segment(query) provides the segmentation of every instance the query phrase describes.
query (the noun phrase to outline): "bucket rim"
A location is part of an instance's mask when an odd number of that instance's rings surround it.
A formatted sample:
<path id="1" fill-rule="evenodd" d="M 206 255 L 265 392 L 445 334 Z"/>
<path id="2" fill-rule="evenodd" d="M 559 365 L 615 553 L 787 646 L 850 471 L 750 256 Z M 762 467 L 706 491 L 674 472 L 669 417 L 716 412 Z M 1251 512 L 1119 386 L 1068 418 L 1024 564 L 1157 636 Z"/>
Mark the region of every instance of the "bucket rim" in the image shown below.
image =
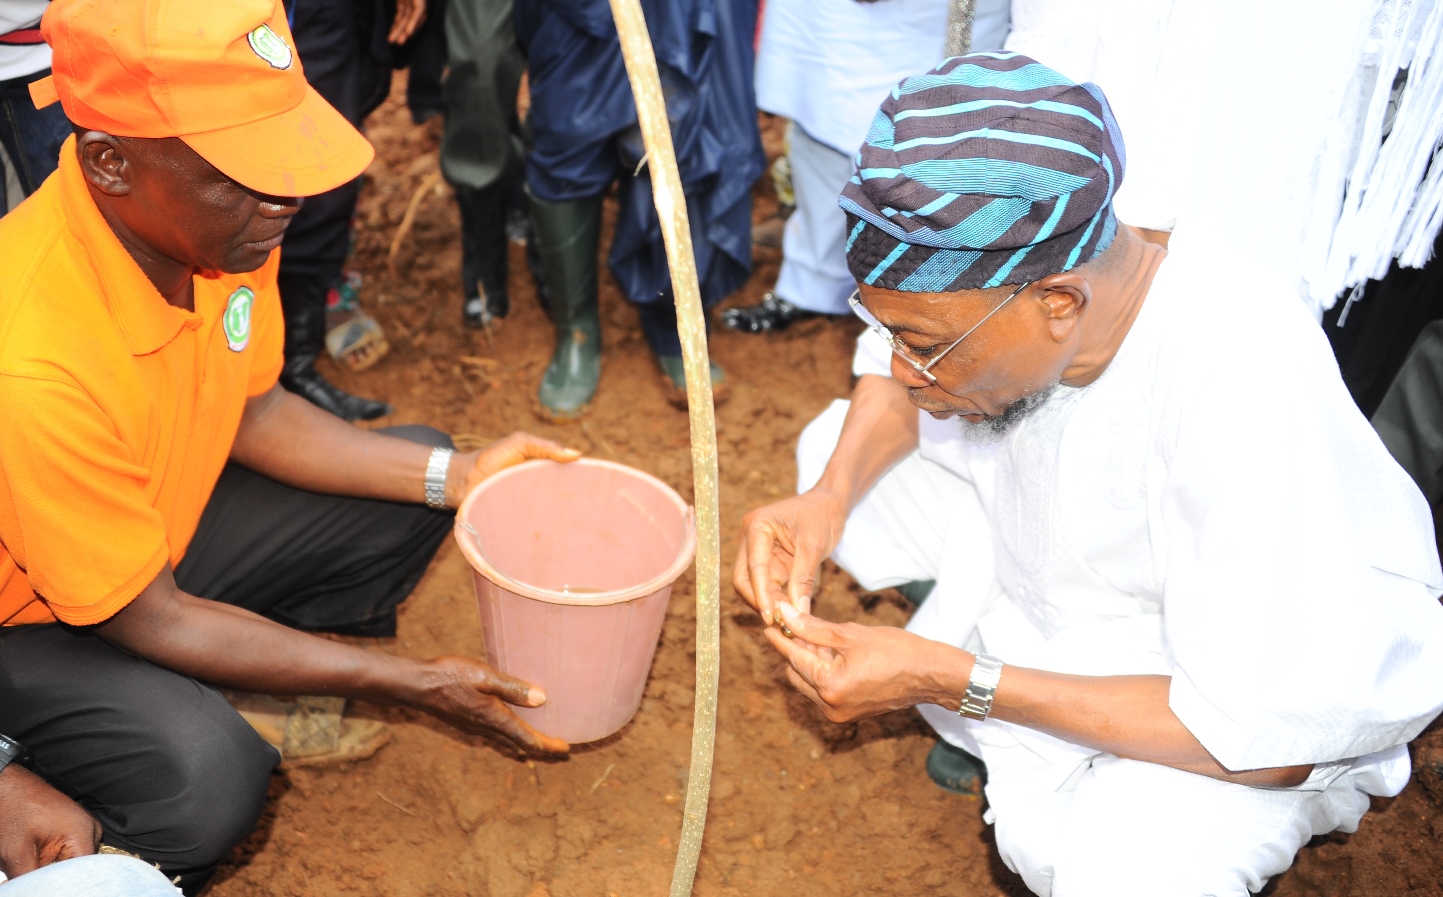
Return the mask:
<path id="1" fill-rule="evenodd" d="M 564 463 L 546 459 L 533 459 L 497 472 L 476 485 L 466 496 L 457 509 L 453 530 L 454 538 L 472 569 L 499 587 L 525 597 L 551 604 L 574 606 L 608 606 L 641 598 L 671 586 L 693 561 L 696 549 L 695 511 L 673 488 L 655 476 L 627 465 L 601 459 L 582 457 L 565 464 L 605 468 L 624 473 L 657 489 L 682 512 L 683 538 L 677 558 L 663 572 L 636 586 L 605 592 L 575 595 L 539 587 L 514 579 L 495 568 L 480 550 L 477 536 L 468 523 L 469 512 L 482 494 L 505 479 L 536 468 Z"/>

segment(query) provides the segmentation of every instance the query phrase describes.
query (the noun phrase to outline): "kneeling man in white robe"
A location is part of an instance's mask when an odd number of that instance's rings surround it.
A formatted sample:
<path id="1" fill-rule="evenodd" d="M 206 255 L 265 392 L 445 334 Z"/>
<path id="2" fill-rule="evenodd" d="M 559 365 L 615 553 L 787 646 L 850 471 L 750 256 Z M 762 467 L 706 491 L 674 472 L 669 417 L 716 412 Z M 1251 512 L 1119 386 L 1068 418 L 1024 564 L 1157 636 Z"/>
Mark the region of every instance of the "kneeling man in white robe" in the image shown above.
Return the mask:
<path id="1" fill-rule="evenodd" d="M 1291 286 L 1180 230 L 1166 251 L 1115 219 L 1110 203 L 1125 170 L 1124 144 L 1102 93 L 1017 54 L 962 56 L 900 84 L 880 108 L 844 195 L 856 312 L 872 326 L 860 339 L 853 399 L 836 403 L 806 429 L 798 449 L 800 495 L 749 513 L 735 572 L 737 590 L 772 626 L 766 635 L 788 663 L 791 682 L 838 723 L 916 705 L 944 739 L 986 762 L 988 812 L 1003 861 L 1037 894 L 1058 897 L 1188 897 L 1257 893 L 1314 834 L 1355 829 L 1372 796 L 1397 794 L 1410 774 L 1406 744 L 1443 709 L 1443 587 L 1428 505 L 1350 401 L 1326 340 Z M 819 566 L 830 555 L 870 590 L 933 579 L 937 583 L 907 629 L 832 624 L 807 614 Z"/>

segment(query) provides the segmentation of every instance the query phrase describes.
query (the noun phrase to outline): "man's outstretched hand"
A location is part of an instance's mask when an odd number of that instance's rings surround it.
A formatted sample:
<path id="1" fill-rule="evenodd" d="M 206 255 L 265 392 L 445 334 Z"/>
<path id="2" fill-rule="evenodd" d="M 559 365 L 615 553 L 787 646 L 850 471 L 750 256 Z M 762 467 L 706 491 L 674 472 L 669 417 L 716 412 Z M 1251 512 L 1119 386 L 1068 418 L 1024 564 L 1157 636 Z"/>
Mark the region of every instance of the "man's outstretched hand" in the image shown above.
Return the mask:
<path id="1" fill-rule="evenodd" d="M 101 827 L 87 811 L 30 771 L 13 763 L 0 772 L 0 870 L 10 879 L 58 861 L 96 853 L 102 834 Z"/>
<path id="2" fill-rule="evenodd" d="M 482 662 L 459 656 L 442 656 L 426 663 L 420 694 L 409 703 L 464 731 L 501 738 L 527 754 L 560 755 L 570 750 L 567 743 L 540 733 L 519 718 L 507 704 L 533 708 L 545 702 L 545 693 L 539 688 L 495 670 Z"/>
<path id="3" fill-rule="evenodd" d="M 544 459 L 565 463 L 579 459 L 582 454 L 579 450 L 564 447 L 557 443 L 528 433 L 518 431 L 480 450 L 458 454 L 452 461 L 447 484 L 447 504 L 456 508 L 472 489 L 493 474 L 529 460 Z"/>
<path id="4" fill-rule="evenodd" d="M 783 622 L 794 638 L 790 639 L 778 628 L 769 628 L 765 635 L 789 663 L 788 676 L 793 686 L 819 706 L 831 722 L 848 722 L 923 703 L 938 703 L 956 708 L 960 694 L 952 683 L 958 675 L 970 672 L 971 656 L 957 648 L 923 638 L 900 628 L 826 622 L 782 603 L 779 610 Z"/>

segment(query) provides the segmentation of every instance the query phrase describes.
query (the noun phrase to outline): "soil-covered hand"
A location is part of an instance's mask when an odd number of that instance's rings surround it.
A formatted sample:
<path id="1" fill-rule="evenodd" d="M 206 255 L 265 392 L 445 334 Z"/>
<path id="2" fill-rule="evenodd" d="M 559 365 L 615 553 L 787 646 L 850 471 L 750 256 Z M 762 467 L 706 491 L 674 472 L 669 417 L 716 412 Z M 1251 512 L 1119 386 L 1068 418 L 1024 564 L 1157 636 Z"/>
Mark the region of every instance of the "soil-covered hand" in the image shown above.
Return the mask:
<path id="1" fill-rule="evenodd" d="M 540 733 L 520 719 L 507 705 L 535 707 L 545 702 L 543 689 L 499 672 L 482 662 L 459 656 L 442 656 L 424 664 L 423 683 L 419 694 L 411 703 L 463 731 L 501 738 L 526 753 L 549 755 L 564 754 L 569 751 L 569 744 Z"/>
<path id="2" fill-rule="evenodd" d="M 13 763 L 0 772 L 0 870 L 10 879 L 58 861 L 96 853 L 102 834 L 101 827 L 87 811 L 30 771 Z"/>
<path id="3" fill-rule="evenodd" d="M 788 676 L 793 686 L 814 702 L 831 722 L 848 722 L 923 703 L 949 702 L 955 707 L 960 693 L 950 692 L 944 683 L 969 675 L 971 655 L 949 645 L 932 641 L 898 628 L 831 623 L 798 611 L 783 603 L 778 611 L 794 638 L 789 639 L 776 629 L 767 629 L 767 637 L 789 663 Z"/>
<path id="4" fill-rule="evenodd" d="M 805 493 L 753 510 L 744 517 L 742 538 L 734 571 L 734 586 L 743 599 L 759 613 L 768 625 L 774 623 L 776 606 L 785 601 L 804 612 L 809 610 L 821 563 L 835 548 L 843 533 L 847 512 L 843 502 L 824 489 L 813 489 Z"/>
<path id="5" fill-rule="evenodd" d="M 580 450 L 564 447 L 552 441 L 523 432 L 518 431 L 480 450 L 458 454 L 453 458 L 447 478 L 447 501 L 449 506 L 455 508 L 474 487 L 493 474 L 509 467 L 534 459 L 547 459 L 565 463 L 581 458 Z"/>

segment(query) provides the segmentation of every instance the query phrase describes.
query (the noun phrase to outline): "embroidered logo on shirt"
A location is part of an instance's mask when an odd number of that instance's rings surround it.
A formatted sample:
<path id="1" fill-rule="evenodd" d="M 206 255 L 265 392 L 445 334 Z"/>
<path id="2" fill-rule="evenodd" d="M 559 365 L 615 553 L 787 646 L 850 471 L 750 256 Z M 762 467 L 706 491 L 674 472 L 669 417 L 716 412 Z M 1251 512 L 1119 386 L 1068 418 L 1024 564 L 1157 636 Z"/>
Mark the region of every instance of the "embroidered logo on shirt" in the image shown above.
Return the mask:
<path id="1" fill-rule="evenodd" d="M 250 288 L 244 286 L 237 289 L 231 294 L 222 320 L 222 324 L 229 348 L 235 352 L 241 352 L 247 347 L 251 330 L 251 313 L 255 294 Z"/>
<path id="2" fill-rule="evenodd" d="M 282 38 L 277 35 L 268 25 L 263 24 L 249 33 L 247 39 L 250 46 L 257 56 L 269 64 L 272 68 L 284 70 L 291 66 L 293 58 L 292 51 Z"/>

